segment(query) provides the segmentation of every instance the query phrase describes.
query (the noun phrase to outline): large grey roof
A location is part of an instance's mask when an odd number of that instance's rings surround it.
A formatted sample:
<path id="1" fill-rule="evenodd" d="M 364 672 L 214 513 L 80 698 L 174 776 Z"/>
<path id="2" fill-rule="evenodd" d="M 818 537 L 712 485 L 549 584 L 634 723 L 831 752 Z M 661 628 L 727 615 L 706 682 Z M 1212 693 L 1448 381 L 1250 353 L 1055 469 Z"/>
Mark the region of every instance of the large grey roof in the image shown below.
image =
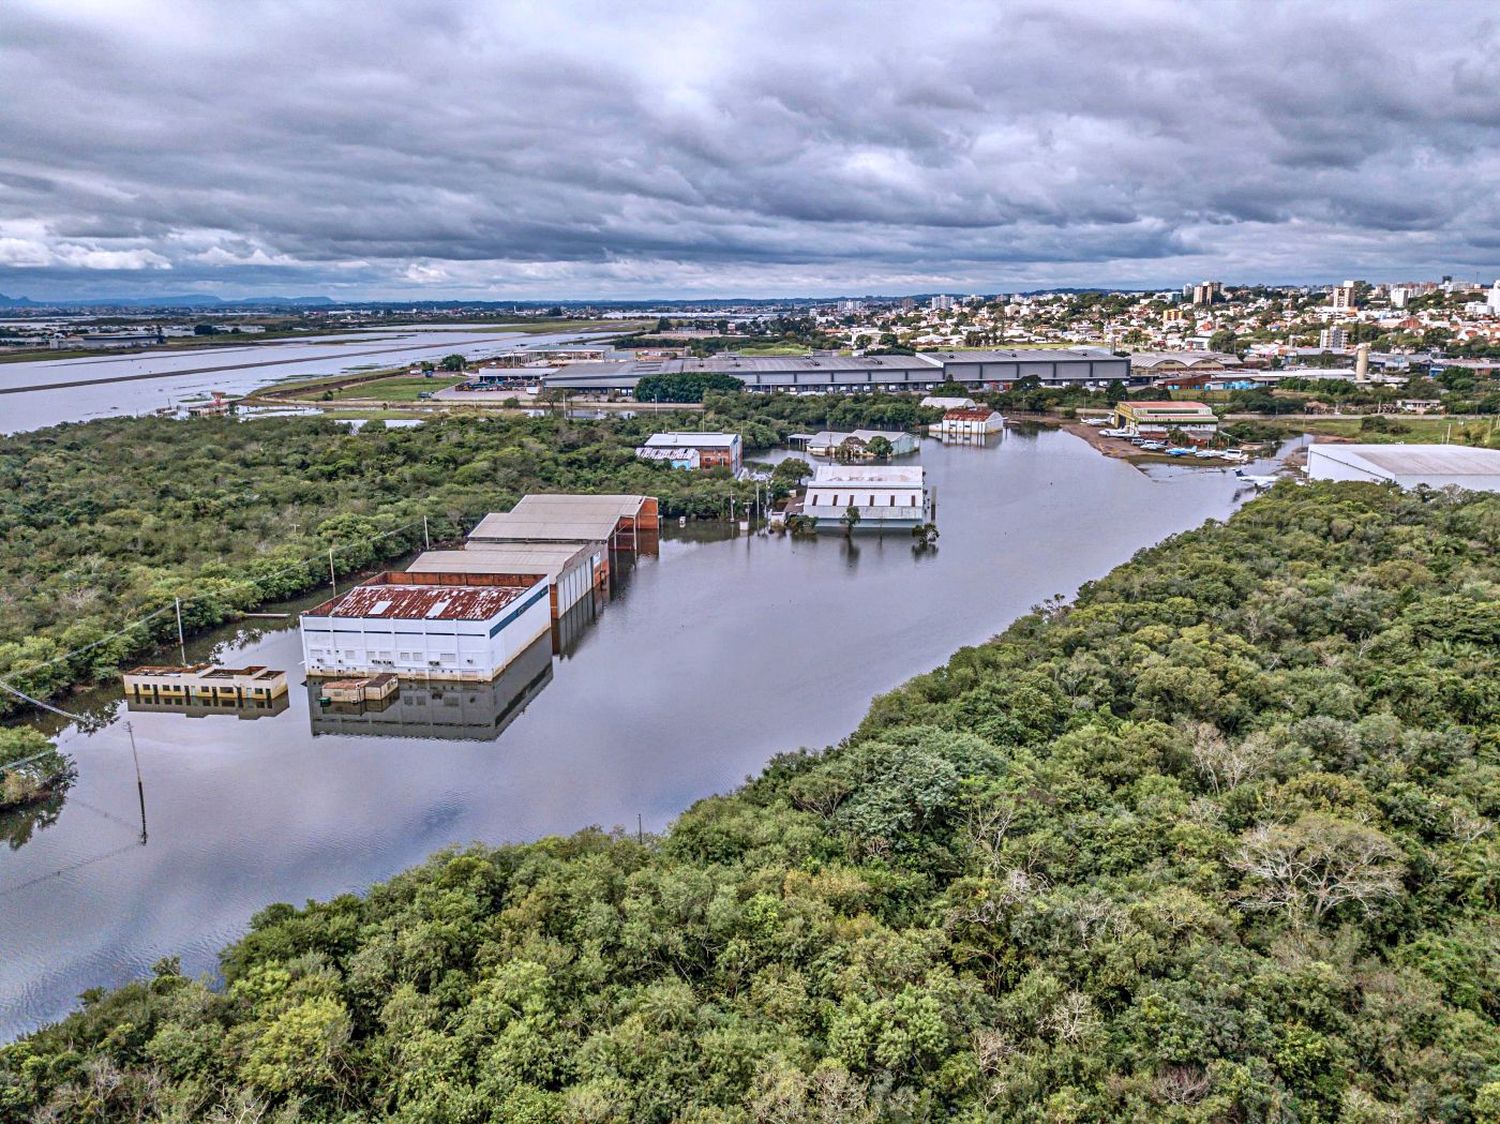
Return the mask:
<path id="1" fill-rule="evenodd" d="M 1500 450 L 1453 445 L 1387 444 L 1319 444 L 1312 446 L 1319 454 L 1359 468 L 1372 467 L 1378 471 L 1397 476 L 1422 475 L 1445 476 L 1470 475 L 1500 475 Z"/>

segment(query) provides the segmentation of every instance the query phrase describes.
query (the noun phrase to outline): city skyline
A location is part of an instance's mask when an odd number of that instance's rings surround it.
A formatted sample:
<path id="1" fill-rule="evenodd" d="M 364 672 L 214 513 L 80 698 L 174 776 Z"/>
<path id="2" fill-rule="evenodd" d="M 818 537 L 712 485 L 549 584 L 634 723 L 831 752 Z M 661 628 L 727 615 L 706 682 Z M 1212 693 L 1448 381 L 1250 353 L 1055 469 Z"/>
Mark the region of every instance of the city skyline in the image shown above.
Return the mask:
<path id="1" fill-rule="evenodd" d="M 244 5 L 229 23 L 217 10 L 165 0 L 122 7 L 22 0 L 8 7 L 0 57 L 0 293 L 48 302 L 104 297 L 326 295 L 336 300 L 648 300 L 1015 292 L 1056 287 L 1161 289 L 1208 277 L 1274 284 L 1454 277 L 1488 283 L 1500 274 L 1500 209 L 1491 189 L 1500 160 L 1500 24 L 1473 8 L 1366 4 L 1217 6 L 1208 11 L 1143 2 L 1111 6 L 948 4 L 936 13 L 891 5 L 645 5 L 629 23 L 596 6 L 399 3 L 364 12 L 355 27 L 339 5 Z"/>

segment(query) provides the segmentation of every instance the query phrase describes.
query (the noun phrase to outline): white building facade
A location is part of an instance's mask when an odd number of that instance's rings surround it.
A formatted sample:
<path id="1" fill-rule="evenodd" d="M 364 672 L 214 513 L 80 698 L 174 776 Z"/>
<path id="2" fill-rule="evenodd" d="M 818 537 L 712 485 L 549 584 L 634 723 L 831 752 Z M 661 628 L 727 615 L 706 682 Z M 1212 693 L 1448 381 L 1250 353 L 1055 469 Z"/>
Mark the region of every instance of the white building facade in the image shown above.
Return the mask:
<path id="1" fill-rule="evenodd" d="M 818 467 L 804 497 L 802 513 L 815 519 L 819 528 L 844 527 L 851 507 L 860 515 L 854 529 L 912 528 L 933 521 L 934 499 L 926 485 L 924 469 L 919 466 L 876 466 L 824 465 Z"/>
<path id="2" fill-rule="evenodd" d="M 489 681 L 551 627 L 550 580 L 541 580 L 530 586 L 493 584 L 454 586 L 375 580 L 302 614 L 300 623 L 306 673 L 312 677 L 392 672 L 405 679 L 427 680 Z"/>
<path id="3" fill-rule="evenodd" d="M 1308 446 L 1307 474 L 1312 480 L 1356 481 L 1394 483 L 1403 488 L 1428 487 L 1436 489 L 1454 487 L 1474 491 L 1500 492 L 1500 450 L 1447 445 L 1359 444 L 1315 444 Z"/>

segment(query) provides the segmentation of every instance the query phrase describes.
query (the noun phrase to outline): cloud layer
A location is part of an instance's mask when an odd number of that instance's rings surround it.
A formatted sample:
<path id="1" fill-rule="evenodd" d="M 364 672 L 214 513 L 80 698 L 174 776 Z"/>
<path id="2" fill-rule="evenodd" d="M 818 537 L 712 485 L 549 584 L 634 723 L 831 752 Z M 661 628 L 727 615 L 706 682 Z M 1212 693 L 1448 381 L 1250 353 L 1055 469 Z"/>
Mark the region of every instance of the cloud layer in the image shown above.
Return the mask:
<path id="1" fill-rule="evenodd" d="M 506 4 L 421 0 L 367 4 L 242 1 L 229 7 L 174 0 L 6 0 L 0 41 L 0 291 L 50 297 L 126 292 L 327 293 L 352 297 L 600 297 L 994 291 L 1053 284 L 1172 284 L 1202 276 L 1284 281 L 1449 274 L 1494 278 L 1500 267 L 1500 22 L 1487 5 L 1046 3 Z"/>

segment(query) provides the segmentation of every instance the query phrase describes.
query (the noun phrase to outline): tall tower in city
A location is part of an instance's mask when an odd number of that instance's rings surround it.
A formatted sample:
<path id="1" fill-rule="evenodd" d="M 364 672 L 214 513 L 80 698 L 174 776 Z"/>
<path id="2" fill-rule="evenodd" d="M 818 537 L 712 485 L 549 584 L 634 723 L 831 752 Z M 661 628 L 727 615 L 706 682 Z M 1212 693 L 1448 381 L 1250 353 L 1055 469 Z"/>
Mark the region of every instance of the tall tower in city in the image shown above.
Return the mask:
<path id="1" fill-rule="evenodd" d="M 1342 285 L 1334 286 L 1331 292 L 1330 304 L 1334 312 L 1349 312 L 1355 309 L 1355 280 L 1346 280 Z"/>

